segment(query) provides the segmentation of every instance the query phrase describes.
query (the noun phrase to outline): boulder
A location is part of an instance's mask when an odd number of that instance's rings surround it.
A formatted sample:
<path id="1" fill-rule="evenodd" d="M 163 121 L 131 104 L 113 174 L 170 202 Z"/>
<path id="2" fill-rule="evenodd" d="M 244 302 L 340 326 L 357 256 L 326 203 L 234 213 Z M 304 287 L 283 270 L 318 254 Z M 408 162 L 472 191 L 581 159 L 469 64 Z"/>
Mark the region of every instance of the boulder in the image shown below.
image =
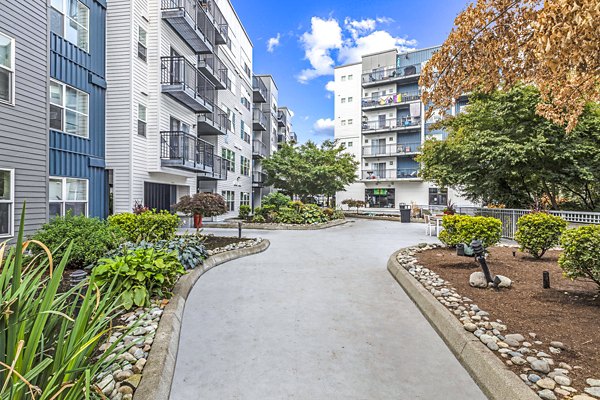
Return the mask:
<path id="1" fill-rule="evenodd" d="M 486 288 L 488 287 L 488 283 L 483 272 L 475 272 L 470 275 L 469 282 L 470 286 L 480 288 Z"/>

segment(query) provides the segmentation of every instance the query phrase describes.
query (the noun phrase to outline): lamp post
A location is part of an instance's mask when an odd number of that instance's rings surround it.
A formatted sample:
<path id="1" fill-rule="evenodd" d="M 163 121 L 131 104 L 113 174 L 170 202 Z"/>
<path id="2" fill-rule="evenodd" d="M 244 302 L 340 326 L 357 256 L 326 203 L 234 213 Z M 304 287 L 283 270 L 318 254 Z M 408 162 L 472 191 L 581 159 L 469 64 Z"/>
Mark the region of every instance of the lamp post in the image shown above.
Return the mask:
<path id="1" fill-rule="evenodd" d="M 493 283 L 494 287 L 497 288 L 501 281 L 499 277 L 493 278 L 490 271 L 485 258 L 485 250 L 482 241 L 478 240 L 473 240 L 470 245 L 473 251 L 475 258 L 479 262 L 481 266 L 487 282 L 489 283 Z"/>

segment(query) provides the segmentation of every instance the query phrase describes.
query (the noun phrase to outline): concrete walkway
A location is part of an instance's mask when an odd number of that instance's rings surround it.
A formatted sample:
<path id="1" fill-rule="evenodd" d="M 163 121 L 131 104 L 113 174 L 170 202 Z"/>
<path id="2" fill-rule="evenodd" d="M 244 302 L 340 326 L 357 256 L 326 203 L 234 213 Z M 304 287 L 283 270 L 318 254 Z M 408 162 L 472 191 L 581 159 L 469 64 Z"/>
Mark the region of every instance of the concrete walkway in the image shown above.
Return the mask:
<path id="1" fill-rule="evenodd" d="M 285 399 L 318 400 L 346 399 L 445 400 L 482 400 L 486 398 L 385 268 L 389 257 L 398 248 L 433 239 L 424 235 L 424 225 L 381 221 L 357 220 L 343 226 L 319 231 L 245 231 L 246 236 L 261 236 L 271 241 L 271 247 L 264 253 L 231 262 L 210 271 L 200 279 L 187 300 L 171 400 Z M 228 236 L 236 235 L 233 230 L 212 230 L 211 232 Z"/>

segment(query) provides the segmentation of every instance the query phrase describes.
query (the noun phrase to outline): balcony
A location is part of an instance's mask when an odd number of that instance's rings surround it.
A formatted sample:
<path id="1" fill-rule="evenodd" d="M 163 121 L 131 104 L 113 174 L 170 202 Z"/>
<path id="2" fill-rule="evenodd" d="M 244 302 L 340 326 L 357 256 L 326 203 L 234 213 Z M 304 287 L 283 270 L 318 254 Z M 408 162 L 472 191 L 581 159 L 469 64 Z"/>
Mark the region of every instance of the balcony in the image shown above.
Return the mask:
<path id="1" fill-rule="evenodd" d="M 213 155 L 214 163 L 212 170 L 199 171 L 197 177 L 199 181 L 227 180 L 227 171 L 228 161 L 219 156 Z"/>
<path id="2" fill-rule="evenodd" d="M 392 66 L 376 70 L 362 74 L 362 86 L 365 87 L 375 86 L 403 80 L 409 81 L 412 80 L 418 80 L 422 68 L 421 64 L 414 64 L 400 67 Z"/>
<path id="3" fill-rule="evenodd" d="M 200 55 L 198 59 L 198 67 L 199 71 L 203 73 L 207 77 L 210 82 L 214 84 L 216 89 L 226 89 L 228 84 L 228 69 L 221 61 L 216 55 Z"/>
<path id="4" fill-rule="evenodd" d="M 268 91 L 266 86 L 263 81 L 259 78 L 253 75 L 253 103 L 266 103 L 268 98 Z"/>
<path id="5" fill-rule="evenodd" d="M 377 157 L 396 156 L 413 155 L 418 154 L 420 150 L 421 144 L 420 142 L 414 142 L 410 143 L 404 143 L 388 144 L 384 145 L 374 144 L 370 146 L 363 146 L 362 151 L 362 156 L 366 158 L 369 157 Z"/>
<path id="6" fill-rule="evenodd" d="M 381 120 L 363 121 L 362 124 L 362 130 L 363 134 L 378 133 L 383 133 L 395 131 L 420 130 L 421 126 L 421 117 L 413 117 L 407 116 L 405 117 Z"/>
<path id="7" fill-rule="evenodd" d="M 387 169 L 365 170 L 362 171 L 362 175 L 361 177 L 363 181 L 374 181 L 397 180 L 422 181 L 418 174 L 418 168 L 403 168 L 401 169 Z"/>
<path id="8" fill-rule="evenodd" d="M 198 138 L 190 133 L 181 131 L 164 131 L 160 133 L 161 139 L 161 165 L 167 167 L 172 167 L 186 170 L 198 173 L 208 173 L 212 174 L 215 170 L 215 161 L 214 146 L 207 142 Z"/>
<path id="9" fill-rule="evenodd" d="M 440 129 L 434 129 L 435 123 L 426 123 L 425 126 L 425 137 L 428 138 L 435 138 L 439 140 L 443 140 L 447 139 L 448 135 L 448 132 L 444 130 Z"/>
<path id="10" fill-rule="evenodd" d="M 161 15 L 181 38 L 197 53 L 212 53 L 214 48 L 216 30 L 211 17 L 207 13 L 206 6 L 199 1 L 195 0 L 161 0 Z"/>
<path id="11" fill-rule="evenodd" d="M 216 43 L 220 45 L 227 44 L 229 40 L 228 31 L 229 33 L 229 27 L 227 22 L 218 6 L 214 3 L 214 19 L 215 23 L 216 33 L 215 37 Z"/>
<path id="12" fill-rule="evenodd" d="M 254 159 L 260 159 L 264 158 L 268 156 L 268 151 L 267 147 L 262 141 L 258 140 L 253 140 L 252 145 L 252 154 Z"/>
<path id="13" fill-rule="evenodd" d="M 261 188 L 265 186 L 267 178 L 267 176 L 265 173 L 261 172 L 254 171 L 252 174 L 252 186 L 256 188 Z"/>
<path id="14" fill-rule="evenodd" d="M 231 123 L 225 111 L 216 106 L 213 106 L 213 112 L 200 114 L 198 116 L 197 130 L 198 136 L 225 135 L 231 130 Z"/>
<path id="15" fill-rule="evenodd" d="M 291 132 L 290 135 L 290 141 L 292 144 L 296 144 L 298 141 L 297 134 L 295 132 Z"/>
<path id="16" fill-rule="evenodd" d="M 397 106 L 408 104 L 412 102 L 420 101 L 420 92 L 416 91 L 411 91 L 413 92 L 408 92 L 392 94 L 382 96 L 374 97 L 362 98 L 362 106 L 364 112 L 370 109 L 379 109 L 393 107 L 399 107 Z"/>
<path id="17" fill-rule="evenodd" d="M 260 109 L 254 109 L 253 112 L 253 130 L 258 131 L 266 131 L 267 129 L 268 124 L 267 117 Z"/>
<path id="18" fill-rule="evenodd" d="M 277 118 L 278 126 L 281 127 L 285 127 L 287 124 L 287 118 L 286 113 L 282 111 L 278 111 L 277 114 Z"/>
<path id="19" fill-rule="evenodd" d="M 161 91 L 166 94 L 174 98 L 187 107 L 196 113 L 212 112 L 215 95 L 215 88 L 213 84 L 204 77 L 194 65 L 181 56 L 175 57 L 161 57 Z"/>

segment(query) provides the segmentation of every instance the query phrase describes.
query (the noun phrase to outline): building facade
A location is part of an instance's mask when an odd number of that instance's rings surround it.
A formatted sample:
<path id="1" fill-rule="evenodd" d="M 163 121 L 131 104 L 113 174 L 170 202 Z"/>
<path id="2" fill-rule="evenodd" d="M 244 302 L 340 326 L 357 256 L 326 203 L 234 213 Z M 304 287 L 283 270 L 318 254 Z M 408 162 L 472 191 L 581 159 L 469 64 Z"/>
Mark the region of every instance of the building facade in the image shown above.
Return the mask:
<path id="1" fill-rule="evenodd" d="M 29 234 L 35 231 L 47 220 L 48 210 L 48 122 L 47 97 L 49 80 L 48 61 L 48 34 L 47 1 L 33 0 L 27 4 L 27 13 L 23 13 L 23 5 L 17 2 L 5 1 L 0 2 L 1 9 L 0 16 L 0 242 L 14 237 L 18 231 L 21 207 L 26 201 L 25 233 Z M 33 18 L 37 23 L 31 24 Z"/>
<path id="2" fill-rule="evenodd" d="M 424 119 L 425 106 L 420 100 L 420 88 L 418 83 L 422 67 L 439 47 L 435 47 L 401 54 L 395 49 L 363 56 L 361 62 L 342 66 L 335 70 L 335 139 L 345 145 L 346 149 L 360 162 L 357 182 L 349 186 L 345 192 L 339 192 L 335 198 L 339 206 L 343 200 L 351 198 L 364 200 L 371 208 L 397 208 L 399 204 L 445 204 L 450 200 L 455 203 L 466 203 L 453 189 L 439 188 L 419 178 L 420 164 L 415 160 L 424 141 L 431 137 L 445 139 L 447 133 L 429 129 L 436 119 Z M 461 99 L 449 112 L 455 115 L 466 103 L 466 99 Z"/>
<path id="3" fill-rule="evenodd" d="M 225 197 L 230 215 L 236 214 L 241 204 L 250 204 L 251 193 L 252 45 L 229 0 L 195 0 L 191 1 L 169 0 L 114 0 L 109 3 L 107 45 L 108 50 L 107 149 L 107 158 L 113 202 L 112 212 L 127 212 L 137 203 L 161 210 L 169 210 L 182 196 L 199 192 L 216 192 Z"/>

